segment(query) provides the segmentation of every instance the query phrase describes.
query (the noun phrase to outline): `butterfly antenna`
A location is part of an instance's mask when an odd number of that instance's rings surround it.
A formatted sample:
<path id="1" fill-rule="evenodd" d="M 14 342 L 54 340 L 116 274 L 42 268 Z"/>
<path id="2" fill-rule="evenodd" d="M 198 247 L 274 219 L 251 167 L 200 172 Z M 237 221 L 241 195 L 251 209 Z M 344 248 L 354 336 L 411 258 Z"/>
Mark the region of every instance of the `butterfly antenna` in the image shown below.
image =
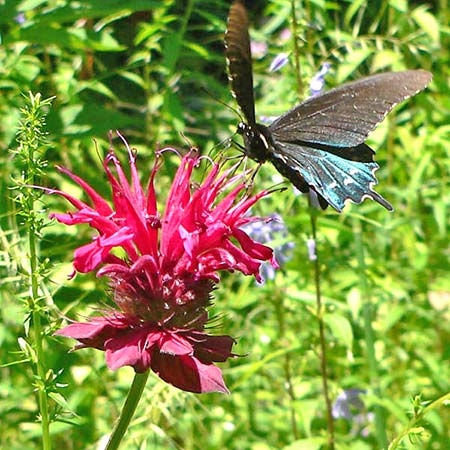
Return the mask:
<path id="1" fill-rule="evenodd" d="M 179 133 L 182 138 L 188 146 L 190 150 L 188 150 L 192 153 L 195 153 L 200 154 L 200 151 L 198 147 L 192 143 L 192 142 L 181 130 Z"/>
<path id="2" fill-rule="evenodd" d="M 207 153 L 213 160 L 221 156 L 223 152 L 227 150 L 233 145 L 239 150 L 241 154 L 237 156 L 227 157 L 226 160 L 231 160 L 241 158 L 245 155 L 245 147 L 240 144 L 233 139 L 233 137 L 228 137 L 212 147 Z M 211 156 L 214 151 L 219 149 L 215 156 Z M 236 132 L 233 134 L 235 135 L 238 133 Z"/>
<path id="3" fill-rule="evenodd" d="M 225 102 L 221 100 L 216 97 L 209 91 L 204 87 L 201 87 L 200 89 L 205 92 L 208 96 L 217 102 L 221 104 L 236 114 L 240 119 L 240 121 L 244 121 L 244 119 L 243 117 L 237 109 L 232 107 Z"/>

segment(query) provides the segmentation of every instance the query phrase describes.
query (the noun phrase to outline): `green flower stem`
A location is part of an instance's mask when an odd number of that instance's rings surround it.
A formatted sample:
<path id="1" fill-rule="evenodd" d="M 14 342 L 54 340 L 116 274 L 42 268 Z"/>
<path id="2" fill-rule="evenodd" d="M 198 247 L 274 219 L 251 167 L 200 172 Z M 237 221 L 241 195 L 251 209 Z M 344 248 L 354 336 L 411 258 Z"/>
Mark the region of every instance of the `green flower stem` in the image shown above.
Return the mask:
<path id="1" fill-rule="evenodd" d="M 318 254 L 316 249 L 316 257 L 313 262 L 314 268 L 314 277 L 316 296 L 316 313 L 319 329 L 320 353 L 320 366 L 322 381 L 322 387 L 326 408 L 327 428 L 328 450 L 335 450 L 335 441 L 334 420 L 332 414 L 332 406 L 329 392 L 328 381 L 327 358 L 327 349 L 325 333 L 324 314 L 321 296 L 320 281 L 321 283 L 321 275 Z M 291 0 L 292 30 L 294 52 L 295 70 L 299 100 L 303 98 L 304 90 L 301 73 L 300 56 L 300 51 L 298 43 L 298 35 L 296 12 L 296 0 Z M 311 229 L 313 240 L 317 243 L 316 218 L 316 211 L 310 202 L 309 206 Z"/>
<path id="2" fill-rule="evenodd" d="M 324 315 L 324 311 L 322 303 L 320 283 L 321 279 L 321 275 L 318 250 L 315 248 L 316 256 L 313 262 L 314 264 L 314 276 L 316 296 L 316 313 L 319 329 L 320 353 L 320 365 L 322 380 L 322 389 L 325 400 L 328 435 L 328 450 L 335 450 L 335 439 L 334 420 L 332 414 L 332 405 L 330 397 L 328 384 L 327 353 L 327 349 L 325 333 Z M 310 201 L 309 209 L 311 225 L 312 237 L 315 243 L 317 242 L 316 211 Z"/>
<path id="3" fill-rule="evenodd" d="M 177 64 L 181 54 L 184 42 L 183 41 L 195 4 L 195 0 L 186 0 L 184 8 L 184 12 L 179 27 L 175 33 L 172 32 L 166 39 L 170 40 L 170 47 L 164 52 L 163 65 L 166 71 L 167 84 L 169 87 L 171 83 L 171 79 L 177 68 Z M 162 109 L 158 114 L 164 119 L 168 115 L 169 107 L 169 96 L 171 95 L 172 87 L 167 89 L 164 95 L 164 101 Z M 151 124 L 154 119 L 152 112 L 152 108 L 148 109 L 147 117 L 148 131 L 150 131 Z M 152 140 L 155 142 L 159 142 L 159 133 L 161 132 L 160 128 L 157 128 L 152 131 Z M 169 122 L 172 123 L 173 118 L 171 118 L 169 113 Z M 147 97 L 149 102 L 150 99 L 150 93 Z M 150 86 L 150 79 L 147 85 Z"/>
<path id="4" fill-rule="evenodd" d="M 301 100 L 304 94 L 303 89 L 304 91 L 301 75 L 300 55 L 300 51 L 298 43 L 298 36 L 299 36 L 297 28 L 296 8 L 295 4 L 296 0 L 291 0 L 292 28 L 292 34 L 294 50 L 294 59 L 295 67 L 296 81 L 298 92 L 298 96 Z"/>
<path id="5" fill-rule="evenodd" d="M 36 353 L 36 368 L 38 376 L 37 388 L 41 423 L 42 433 L 42 440 L 43 450 L 51 450 L 51 443 L 49 425 L 50 427 L 48 404 L 47 394 L 45 384 L 46 378 L 45 374 L 43 344 L 42 346 L 43 336 L 41 318 L 41 314 L 39 306 L 38 278 L 37 273 L 37 262 L 36 243 L 34 231 L 30 225 L 28 236 L 29 236 L 30 266 L 31 290 L 32 294 L 30 299 L 32 311 L 32 319 Z"/>
<path id="6" fill-rule="evenodd" d="M 44 141 L 42 130 L 44 124 L 43 107 L 50 105 L 51 99 L 42 100 L 39 93 L 35 95 L 30 93 L 27 106 L 21 110 L 23 116 L 18 134 L 19 152 L 26 165 L 23 181 L 21 211 L 25 220 L 28 239 L 29 263 L 29 277 L 30 295 L 28 299 L 28 305 L 32 318 L 32 328 L 34 336 L 35 352 L 32 358 L 37 376 L 36 386 L 38 394 L 38 399 L 42 432 L 42 444 L 44 450 L 51 450 L 49 410 L 46 383 L 45 355 L 43 349 L 43 342 L 44 336 L 41 319 L 41 309 L 39 293 L 39 283 L 41 276 L 39 272 L 38 247 L 36 237 L 39 233 L 39 218 L 35 208 L 35 200 L 34 189 L 25 187 L 27 185 L 35 186 L 39 171 L 39 163 L 38 152 Z"/>
<path id="7" fill-rule="evenodd" d="M 381 393 L 379 383 L 378 363 L 375 352 L 375 334 L 372 326 L 373 316 L 373 305 L 371 301 L 370 290 L 367 280 L 365 259 L 362 238 L 362 227 L 358 218 L 355 218 L 353 224 L 355 240 L 355 247 L 358 264 L 359 284 L 359 288 L 363 298 L 363 310 L 364 334 L 369 372 L 370 384 L 374 394 L 377 398 L 381 398 Z M 384 408 L 377 403 L 374 407 L 376 436 L 378 448 L 383 449 L 387 447 L 387 440 Z"/>
<path id="8" fill-rule="evenodd" d="M 169 54 L 165 58 L 164 63 L 167 69 L 170 76 L 175 72 L 177 63 L 180 56 L 183 45 L 183 39 L 186 32 L 189 21 L 193 11 L 195 0 L 188 0 L 186 5 L 184 9 L 184 13 L 179 30 L 175 36 L 175 43 Z"/>
<path id="9" fill-rule="evenodd" d="M 414 416 L 410 421 L 407 426 L 389 445 L 388 450 L 395 450 L 401 442 L 417 425 L 420 420 L 429 412 L 434 409 L 450 403 L 450 392 L 449 392 L 431 403 L 416 414 Z"/>
<path id="10" fill-rule="evenodd" d="M 296 399 L 292 377 L 292 372 L 291 355 L 288 351 L 284 356 L 284 362 L 283 366 L 287 387 L 287 391 L 289 398 L 290 419 L 293 438 L 297 441 L 300 437 L 298 431 L 295 405 Z M 276 317 L 278 322 L 279 340 L 283 346 L 286 339 L 286 336 L 285 305 L 283 303 L 284 295 L 280 295 L 280 293 L 277 289 L 277 294 L 275 297 L 274 305 L 276 312 Z"/>
<path id="11" fill-rule="evenodd" d="M 111 435 L 105 450 L 114 450 L 118 448 L 129 425 L 145 387 L 149 374 L 149 369 L 144 373 L 136 373 L 135 375 L 122 411 Z"/>

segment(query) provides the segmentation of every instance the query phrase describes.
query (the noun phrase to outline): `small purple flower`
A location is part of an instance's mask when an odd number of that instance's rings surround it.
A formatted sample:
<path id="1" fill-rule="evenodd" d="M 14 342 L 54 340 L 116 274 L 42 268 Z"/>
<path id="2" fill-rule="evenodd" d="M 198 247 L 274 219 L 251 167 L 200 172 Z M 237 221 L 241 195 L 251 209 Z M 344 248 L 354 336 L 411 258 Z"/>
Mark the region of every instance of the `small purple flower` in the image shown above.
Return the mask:
<path id="1" fill-rule="evenodd" d="M 250 46 L 251 44 L 251 54 L 252 54 L 254 58 L 259 59 L 263 57 L 267 54 L 268 48 L 267 44 L 263 42 L 259 42 L 255 41 L 252 40 Z"/>
<path id="2" fill-rule="evenodd" d="M 16 23 L 21 24 L 25 23 L 26 21 L 25 13 L 21 12 L 17 14 L 14 19 Z"/>
<path id="3" fill-rule="evenodd" d="M 273 59 L 270 65 L 269 70 L 270 72 L 274 72 L 279 70 L 287 64 L 289 60 L 287 54 L 285 53 L 280 53 Z"/>
<path id="4" fill-rule="evenodd" d="M 277 116 L 267 116 L 263 115 L 259 117 L 260 122 L 261 122 L 264 124 L 270 125 L 273 122 L 279 117 Z"/>
<path id="5" fill-rule="evenodd" d="M 276 241 L 282 241 L 283 243 L 278 246 L 272 246 L 275 258 L 280 267 L 290 260 L 292 256 L 290 251 L 295 246 L 294 242 L 286 241 L 288 235 L 288 231 L 281 216 L 277 214 L 273 214 L 264 222 L 253 222 L 248 224 L 243 227 L 244 231 L 250 235 L 256 242 L 265 243 Z M 270 266 L 263 263 L 260 267 L 260 274 L 263 281 L 275 278 L 275 271 Z"/>
<path id="6" fill-rule="evenodd" d="M 280 40 L 284 42 L 290 39 L 292 35 L 291 31 L 289 28 L 285 28 L 280 32 L 279 36 Z"/>
<path id="7" fill-rule="evenodd" d="M 337 398 L 333 406 L 332 411 L 333 418 L 338 419 L 344 419 L 352 423 L 353 425 L 351 432 L 353 434 L 360 434 L 364 436 L 368 436 L 368 430 L 366 425 L 373 420 L 373 413 L 367 412 L 363 401 L 360 397 L 361 394 L 366 394 L 367 391 L 360 389 L 346 389 Z"/>
<path id="8" fill-rule="evenodd" d="M 317 260 L 316 247 L 316 243 L 314 239 L 308 239 L 307 242 L 309 261 L 313 261 Z"/>
<path id="9" fill-rule="evenodd" d="M 340 393 L 335 402 L 332 409 L 332 414 L 335 419 L 344 418 L 348 420 L 352 420 L 357 413 L 364 409 L 364 404 L 360 397 L 361 394 L 365 394 L 367 391 L 360 389 L 348 389 Z"/>
<path id="10" fill-rule="evenodd" d="M 324 78 L 324 77 L 328 72 L 330 68 L 330 64 L 326 61 L 321 67 L 319 71 L 314 75 L 310 82 L 310 87 L 309 85 L 311 96 L 314 96 L 320 93 L 323 89 L 325 83 Z"/>

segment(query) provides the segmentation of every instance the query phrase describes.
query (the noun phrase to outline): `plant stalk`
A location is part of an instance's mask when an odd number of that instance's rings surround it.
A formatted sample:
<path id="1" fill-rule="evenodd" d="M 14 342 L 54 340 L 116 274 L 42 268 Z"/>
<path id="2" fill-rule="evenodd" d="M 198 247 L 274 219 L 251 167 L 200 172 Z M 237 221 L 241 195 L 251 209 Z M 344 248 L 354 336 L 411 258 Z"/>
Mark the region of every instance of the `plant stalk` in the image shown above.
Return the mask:
<path id="1" fill-rule="evenodd" d="M 143 373 L 136 373 L 131 386 L 123 408 L 111 435 L 105 450 L 117 450 L 121 442 L 133 416 L 146 384 L 150 371 L 148 370 Z"/>
<path id="2" fill-rule="evenodd" d="M 40 307 L 39 306 L 39 295 L 37 269 L 37 257 L 35 236 L 32 224 L 28 231 L 29 240 L 30 262 L 30 279 L 31 285 L 32 319 L 36 353 L 36 367 L 38 378 L 37 388 L 42 432 L 42 440 L 43 450 L 51 450 L 50 425 L 48 403 L 47 394 L 45 385 L 46 381 L 46 376 L 44 364 L 44 355 L 42 342 L 43 338 Z"/>
<path id="3" fill-rule="evenodd" d="M 292 433 L 294 440 L 298 440 L 300 437 L 298 432 L 295 405 L 295 401 L 296 399 L 292 380 L 291 357 L 290 352 L 287 352 L 284 356 L 284 363 L 283 365 L 284 373 L 287 385 L 287 389 L 289 400 L 290 417 Z M 279 338 L 282 343 L 286 337 L 285 310 L 283 303 L 283 296 L 277 296 L 274 303 L 279 330 Z"/>
<path id="4" fill-rule="evenodd" d="M 292 28 L 293 31 L 292 34 L 294 49 L 294 59 L 296 79 L 299 100 L 300 98 L 301 100 L 304 94 L 304 89 L 301 74 L 300 51 L 298 43 L 298 34 L 296 13 L 296 9 L 295 0 L 291 0 Z"/>
<path id="5" fill-rule="evenodd" d="M 378 381 L 379 380 L 378 365 L 375 352 L 375 334 L 372 325 L 374 315 L 370 292 L 370 288 L 367 281 L 365 259 L 362 238 L 362 227 L 358 218 L 354 218 L 354 225 L 355 247 L 358 264 L 359 288 L 364 299 L 363 303 L 364 337 L 366 345 L 366 350 L 371 388 L 377 398 L 381 398 L 381 392 Z M 378 448 L 383 449 L 387 447 L 388 442 L 386 433 L 385 412 L 381 405 L 377 404 L 374 406 L 376 438 L 378 443 Z"/>
<path id="6" fill-rule="evenodd" d="M 409 432 L 416 427 L 418 422 L 430 411 L 434 409 L 450 403 L 450 392 L 449 392 L 431 403 L 424 408 L 417 414 L 411 419 L 407 426 L 389 445 L 388 450 L 396 450 L 404 437 L 411 433 Z"/>
<path id="7" fill-rule="evenodd" d="M 327 353 L 327 349 L 325 333 L 324 312 L 321 297 L 321 287 L 320 289 L 321 275 L 317 245 L 315 251 L 315 256 L 312 260 L 314 268 L 314 277 L 316 297 L 316 316 L 318 321 L 319 331 L 320 353 L 320 366 L 322 381 L 322 388 L 325 401 L 328 436 L 328 446 L 329 450 L 335 450 L 335 439 L 334 420 L 332 414 L 332 405 L 330 397 L 328 382 Z M 317 243 L 316 211 L 310 201 L 309 209 L 310 213 L 311 230 L 314 243 Z"/>
<path id="8" fill-rule="evenodd" d="M 38 171 L 38 163 L 37 152 L 42 142 L 42 128 L 44 124 L 42 116 L 42 107 L 49 104 L 51 99 L 42 101 L 39 93 L 35 95 L 29 93 L 29 105 L 21 110 L 24 117 L 18 134 L 19 150 L 26 162 L 26 166 L 23 181 L 24 185 L 22 193 L 24 200 L 22 208 L 22 213 L 25 220 L 28 239 L 29 267 L 29 283 L 30 295 L 28 299 L 28 307 L 31 313 L 35 348 L 35 354 L 32 358 L 37 376 L 36 387 L 37 391 L 42 434 L 42 442 L 43 450 L 51 450 L 50 423 L 46 381 L 45 357 L 43 349 L 43 332 L 41 318 L 41 308 L 39 294 L 39 282 L 41 277 L 39 273 L 38 246 L 36 239 L 38 222 L 37 214 L 35 208 L 34 189 L 25 186 L 34 186 L 36 182 L 36 175 Z"/>
<path id="9" fill-rule="evenodd" d="M 316 247 L 314 258 L 311 258 L 314 269 L 314 278 L 316 298 L 316 314 L 318 322 L 320 347 L 320 369 L 321 373 L 323 394 L 325 399 L 326 411 L 327 428 L 328 450 L 335 450 L 335 439 L 334 422 L 332 414 L 332 406 L 329 392 L 328 381 L 327 358 L 327 350 L 325 333 L 324 314 L 321 297 L 321 291 L 320 287 L 321 277 L 320 267 L 318 255 Z M 298 35 L 295 0 L 291 0 L 292 27 L 293 33 L 294 55 L 296 79 L 299 99 L 302 100 L 304 88 L 301 75 L 300 52 L 297 39 Z M 317 241 L 316 216 L 315 207 L 311 204 L 311 200 L 309 197 L 309 206 L 311 229 L 312 237 L 315 244 Z"/>

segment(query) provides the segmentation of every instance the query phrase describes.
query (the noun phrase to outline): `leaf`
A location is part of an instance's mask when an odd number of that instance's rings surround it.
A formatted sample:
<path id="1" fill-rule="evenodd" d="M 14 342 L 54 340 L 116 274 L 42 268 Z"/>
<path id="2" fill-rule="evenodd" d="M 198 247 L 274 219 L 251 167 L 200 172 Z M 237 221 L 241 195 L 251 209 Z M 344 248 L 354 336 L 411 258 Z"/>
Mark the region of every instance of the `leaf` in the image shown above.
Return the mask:
<path id="1" fill-rule="evenodd" d="M 347 26 L 351 26 L 351 21 L 355 14 L 359 11 L 361 7 L 367 1 L 363 0 L 356 0 L 351 3 L 347 10 L 345 14 L 345 22 Z"/>
<path id="2" fill-rule="evenodd" d="M 408 5 L 406 0 L 390 0 L 389 5 L 394 8 L 398 11 L 402 13 L 406 13 L 408 10 Z"/>
<path id="3" fill-rule="evenodd" d="M 179 33 L 174 33 L 165 38 L 163 46 L 163 66 L 167 68 L 169 75 L 174 71 L 179 57 L 182 44 L 182 35 Z"/>
<path id="4" fill-rule="evenodd" d="M 442 199 L 437 199 L 433 204 L 434 217 L 438 226 L 439 234 L 443 237 L 445 237 L 447 232 L 448 220 L 449 215 L 447 207 L 448 203 L 447 203 Z"/>
<path id="5" fill-rule="evenodd" d="M 335 313 L 325 314 L 324 320 L 327 325 L 330 329 L 334 337 L 339 343 L 343 345 L 349 349 L 352 349 L 353 341 L 353 333 L 351 324 L 349 320 L 345 317 L 339 314 Z"/>
<path id="6" fill-rule="evenodd" d="M 385 333 L 395 325 L 406 313 L 405 305 L 401 303 L 396 305 L 389 308 L 389 312 L 386 317 L 383 326 L 383 332 Z"/>
<path id="7" fill-rule="evenodd" d="M 70 410 L 69 404 L 68 404 L 66 400 L 61 394 L 54 392 L 50 392 L 49 395 L 49 397 L 53 399 L 56 403 L 66 410 Z"/>
<path id="8" fill-rule="evenodd" d="M 174 126 L 177 131 L 183 131 L 185 125 L 183 117 L 183 109 L 178 97 L 171 91 L 167 90 L 164 97 L 164 106 L 169 115 L 172 122 L 172 126 Z"/>
<path id="9" fill-rule="evenodd" d="M 76 2 L 67 2 L 62 6 L 51 9 L 47 9 L 42 15 L 36 17 L 35 19 L 42 23 L 56 22 L 60 23 L 73 22 L 79 19 L 98 18 L 103 18 L 121 13 L 124 16 L 127 11 L 130 16 L 133 12 L 144 11 L 150 11 L 162 5 L 161 2 L 156 0 L 134 0 L 130 2 L 124 2 L 120 0 L 103 0 L 100 2 L 96 0 L 85 0 Z"/>
<path id="10" fill-rule="evenodd" d="M 295 441 L 287 446 L 283 447 L 283 450 L 320 450 L 325 443 L 325 437 L 312 437 L 310 438 L 302 439 Z"/>
<path id="11" fill-rule="evenodd" d="M 137 73 L 131 72 L 133 71 L 123 70 L 118 70 L 117 74 L 127 80 L 128 80 L 143 89 L 146 87 L 145 82 L 141 75 Z"/>
<path id="12" fill-rule="evenodd" d="M 192 42 L 186 42 L 185 46 L 190 49 L 195 53 L 202 58 L 206 60 L 209 59 L 210 56 L 207 50 L 202 46 Z"/>
<path id="13" fill-rule="evenodd" d="M 431 38 L 435 45 L 439 45 L 440 38 L 439 37 L 439 32 L 440 28 L 439 23 L 433 15 L 426 10 L 427 6 L 420 6 L 413 11 L 411 15 L 413 19 L 422 30 Z"/>
<path id="14" fill-rule="evenodd" d="M 88 90 L 93 91 L 115 101 L 117 100 L 115 93 L 105 84 L 97 80 L 89 81 L 80 82 L 78 86 L 78 92 L 82 92 Z"/>
<path id="15" fill-rule="evenodd" d="M 340 83 L 344 82 L 350 78 L 351 76 L 364 61 L 373 53 L 373 49 L 369 48 L 362 48 L 360 49 L 354 50 L 349 53 L 346 58 L 339 66 L 337 72 L 337 81 Z"/>
<path id="16" fill-rule="evenodd" d="M 359 289 L 355 288 L 352 288 L 349 292 L 347 296 L 347 303 L 351 312 L 353 320 L 357 320 L 358 317 L 362 306 L 361 297 Z"/>
<path id="17" fill-rule="evenodd" d="M 375 53 L 373 58 L 371 66 L 371 71 L 375 73 L 382 70 L 386 70 L 386 68 L 390 68 L 396 65 L 399 61 L 398 52 L 389 49 L 385 49 Z"/>

